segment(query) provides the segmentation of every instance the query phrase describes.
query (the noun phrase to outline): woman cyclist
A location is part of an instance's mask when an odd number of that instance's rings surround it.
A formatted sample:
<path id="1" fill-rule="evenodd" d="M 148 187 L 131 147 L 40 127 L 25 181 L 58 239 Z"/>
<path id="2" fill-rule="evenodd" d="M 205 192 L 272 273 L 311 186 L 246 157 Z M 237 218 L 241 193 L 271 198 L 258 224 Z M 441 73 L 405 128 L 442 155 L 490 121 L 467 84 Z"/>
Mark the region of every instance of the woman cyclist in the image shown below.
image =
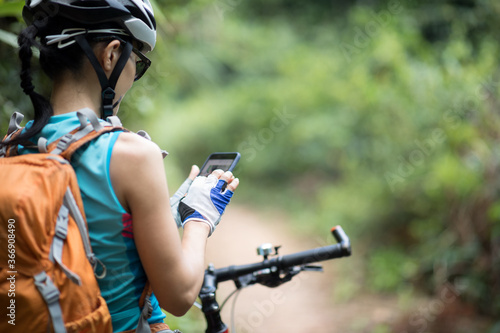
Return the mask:
<path id="1" fill-rule="evenodd" d="M 147 320 L 153 332 L 168 332 L 161 308 L 176 316 L 184 315 L 195 301 L 203 280 L 205 246 L 207 238 L 214 230 L 232 194 L 239 182 L 230 172 L 214 171 L 209 177 L 196 177 L 199 168 L 193 166 L 189 178 L 195 182 L 186 181 L 182 190 L 173 201 L 173 211 L 167 204 L 169 197 L 163 166 L 161 150 L 153 143 L 136 134 L 125 132 L 111 132 L 101 136 L 73 155 L 71 163 L 75 170 L 83 199 L 92 247 L 98 259 L 106 266 L 107 274 L 98 283 L 112 317 L 113 331 L 118 332 L 136 329 L 143 317 L 139 302 L 148 280 L 153 292 L 151 298 L 152 312 Z M 10 143 L 17 143 L 20 154 L 34 152 L 24 144 L 28 141 L 36 144 L 41 136 L 50 143 L 79 126 L 77 110 L 90 110 L 103 120 L 117 113 L 121 101 L 134 82 L 144 74 L 150 63 L 144 54 L 153 50 L 156 40 L 155 20 L 149 0 L 28 0 L 22 14 L 28 25 L 19 35 L 19 55 L 21 62 L 21 88 L 31 99 L 34 109 L 34 120 L 28 123 L 24 131 Z M 30 64 L 34 45 L 40 50 L 39 65 L 53 81 L 50 101 L 37 93 L 32 82 Z M 181 240 L 177 226 L 185 227 Z M 228 183 L 226 191 L 220 190 L 224 183 Z"/>

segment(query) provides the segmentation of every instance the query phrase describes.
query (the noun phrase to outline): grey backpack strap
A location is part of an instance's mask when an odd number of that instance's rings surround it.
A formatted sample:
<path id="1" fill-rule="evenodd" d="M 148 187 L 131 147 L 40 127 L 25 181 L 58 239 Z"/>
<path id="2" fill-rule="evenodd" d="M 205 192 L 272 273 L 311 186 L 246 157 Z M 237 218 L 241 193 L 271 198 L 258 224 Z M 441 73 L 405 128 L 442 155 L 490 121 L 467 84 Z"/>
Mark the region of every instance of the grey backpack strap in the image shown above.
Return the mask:
<path id="1" fill-rule="evenodd" d="M 95 130 L 97 132 L 103 129 L 103 127 L 100 123 L 95 113 L 91 109 L 85 108 L 77 111 L 77 115 L 80 122 L 80 126 L 77 132 L 73 134 L 69 133 L 60 138 L 55 149 L 49 152 L 55 154 L 60 154 L 66 150 L 71 144 L 79 140 L 91 132 Z M 88 124 L 87 120 L 91 122 Z"/>
<path id="2" fill-rule="evenodd" d="M 47 144 L 48 140 L 46 138 L 42 137 L 41 137 L 38 139 L 37 146 L 40 153 L 46 153 L 48 152 L 47 148 Z"/>
<path id="3" fill-rule="evenodd" d="M 135 134 L 139 134 L 138 135 L 145 138 L 150 141 L 152 140 L 150 135 L 145 131 L 144 130 L 140 130 Z"/>
<path id="4" fill-rule="evenodd" d="M 60 154 L 66 150 L 70 145 L 83 137 L 89 133 L 93 131 L 93 129 L 92 125 L 89 125 L 84 128 L 79 130 L 75 133 L 73 134 L 69 133 L 60 138 L 55 149 L 51 151 L 50 152 L 50 153 L 55 154 Z"/>
<path id="5" fill-rule="evenodd" d="M 101 130 L 103 127 L 100 123 L 95 112 L 88 108 L 85 108 L 78 111 L 77 110 L 77 115 L 81 124 L 80 129 L 86 128 L 87 124 L 87 119 L 91 124 L 94 130 L 97 131 Z"/>
<path id="6" fill-rule="evenodd" d="M 151 333 L 151 329 L 149 325 L 148 319 L 151 317 L 153 309 L 150 298 L 150 294 L 146 295 L 146 296 L 144 300 L 144 304 L 138 323 L 136 330 L 136 333 Z"/>
<path id="7" fill-rule="evenodd" d="M 10 135 L 21 128 L 21 126 L 20 125 L 24 117 L 24 115 L 18 112 L 14 112 L 10 119 L 9 124 L 8 130 L 7 134 Z"/>
<path id="8" fill-rule="evenodd" d="M 113 131 L 120 130 L 127 131 L 120 126 L 116 126 L 108 122 L 100 122 L 96 115 L 91 109 L 86 108 L 76 112 L 80 122 L 80 127 L 63 136 L 50 147 L 50 153 L 62 155 L 68 160 L 73 152 L 69 153 L 65 151 L 78 141 L 77 146 L 73 151 L 102 134 Z M 112 122 L 116 124 L 120 123 L 119 118 L 115 117 L 110 117 Z M 97 133 L 96 136 L 80 140 L 93 132 Z M 51 148 L 55 145 L 56 148 Z M 87 122 L 90 121 L 90 124 Z"/>
<path id="9" fill-rule="evenodd" d="M 34 283 L 37 288 L 42 296 L 48 307 L 49 312 L 53 328 L 55 333 L 66 333 L 66 331 L 63 320 L 61 307 L 59 301 L 60 292 L 59 291 L 45 271 L 42 272 L 34 276 Z"/>
<path id="10" fill-rule="evenodd" d="M 7 142 L 13 138 L 13 136 L 17 135 L 21 133 L 22 128 L 20 125 L 24 116 L 24 115 L 18 112 L 14 112 L 10 119 L 7 134 L 5 138 L 2 142 Z M 9 149 L 13 148 L 8 146 L 3 146 L 0 150 L 0 157 L 4 157 L 7 156 L 8 149 Z M 12 155 L 12 151 L 10 155 L 11 157 Z M 17 151 L 17 147 L 16 145 L 16 149 Z"/>
<path id="11" fill-rule="evenodd" d="M 107 117 L 106 120 L 111 126 L 118 127 L 122 127 L 122 124 L 120 120 L 117 116 L 109 116 L 111 117 Z"/>
<path id="12" fill-rule="evenodd" d="M 68 217 L 69 209 L 63 204 L 60 209 L 58 215 L 55 228 L 55 233 L 51 247 L 49 255 L 49 259 L 53 262 L 57 263 L 61 268 L 67 277 L 73 282 L 78 285 L 81 285 L 81 280 L 79 276 L 70 270 L 63 264 L 62 259 L 62 255 L 64 243 L 66 239 L 68 231 Z"/>
<path id="13" fill-rule="evenodd" d="M 103 126 L 99 122 L 99 120 L 96 115 L 91 109 L 86 108 L 78 111 L 76 113 L 80 122 L 80 126 L 77 132 L 73 134 L 69 133 L 62 136 L 59 140 L 55 149 L 50 152 L 52 154 L 60 154 L 67 149 L 74 142 L 79 140 L 91 132 L 95 130 L 97 132 L 103 129 Z M 87 123 L 87 118 L 90 122 L 90 124 Z"/>
<path id="14" fill-rule="evenodd" d="M 150 136 L 147 132 L 143 130 L 139 130 L 136 134 L 137 134 L 142 137 L 143 137 L 151 142 L 152 140 Z M 165 150 L 161 149 L 162 156 L 164 159 L 169 153 Z"/>
<path id="15" fill-rule="evenodd" d="M 66 191 L 63 202 L 64 202 L 64 206 L 68 208 L 69 212 L 75 221 L 79 229 L 86 255 L 94 270 L 94 273 L 97 279 L 101 279 L 106 276 L 107 272 L 105 265 L 98 259 L 92 251 L 89 239 L 89 236 L 85 220 L 82 215 L 70 189 L 68 188 Z M 98 274 L 97 269 L 98 263 L 101 267 L 101 272 Z"/>

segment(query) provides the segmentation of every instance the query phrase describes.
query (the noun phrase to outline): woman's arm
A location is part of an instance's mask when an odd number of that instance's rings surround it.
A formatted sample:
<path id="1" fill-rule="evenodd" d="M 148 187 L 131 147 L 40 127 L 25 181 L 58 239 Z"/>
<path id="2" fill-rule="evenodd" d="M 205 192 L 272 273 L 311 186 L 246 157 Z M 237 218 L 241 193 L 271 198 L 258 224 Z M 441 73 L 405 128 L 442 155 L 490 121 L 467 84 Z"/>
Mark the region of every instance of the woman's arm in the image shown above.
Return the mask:
<path id="1" fill-rule="evenodd" d="M 186 313 L 194 302 L 201 287 L 204 274 L 204 257 L 207 238 L 210 230 L 207 224 L 194 221 L 185 224 L 182 242 L 179 236 L 176 224 L 170 211 L 169 196 L 161 152 L 157 145 L 134 134 L 128 133 L 121 133 L 114 147 L 111 159 L 110 170 L 112 185 L 121 204 L 132 216 L 134 237 L 140 258 L 154 292 L 162 308 L 176 316 L 180 316 Z M 223 173 L 219 169 L 216 173 L 217 177 L 228 181 L 228 189 L 234 191 L 238 185 L 238 180 L 233 178 L 231 172 Z"/>

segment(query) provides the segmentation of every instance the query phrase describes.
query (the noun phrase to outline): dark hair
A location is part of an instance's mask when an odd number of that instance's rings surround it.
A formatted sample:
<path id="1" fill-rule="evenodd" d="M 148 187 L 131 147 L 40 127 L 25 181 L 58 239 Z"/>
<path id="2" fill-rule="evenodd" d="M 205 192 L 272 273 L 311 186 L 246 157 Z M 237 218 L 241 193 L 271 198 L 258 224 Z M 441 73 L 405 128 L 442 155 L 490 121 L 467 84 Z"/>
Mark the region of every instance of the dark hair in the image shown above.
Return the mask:
<path id="1" fill-rule="evenodd" d="M 56 34 L 60 34 L 63 29 L 76 27 L 87 28 L 70 20 L 58 17 L 52 17 L 48 25 L 49 20 L 28 27 L 21 31 L 18 37 L 19 52 L 18 53 L 21 64 L 21 70 L 20 74 L 22 91 L 30 97 L 34 110 L 34 114 L 33 123 L 31 127 L 7 142 L 0 142 L 0 147 L 21 144 L 26 145 L 34 144 L 28 140 L 39 133 L 48 122 L 53 113 L 53 109 L 48 99 L 36 92 L 33 84 L 31 63 L 33 55 L 32 47 L 37 47 L 40 51 L 40 56 L 39 60 L 40 66 L 44 73 L 52 80 L 56 79 L 64 73 L 68 71 L 76 75 L 80 73 L 83 65 L 83 61 L 86 57 L 84 53 L 77 43 L 59 49 L 57 45 L 46 45 L 45 36 Z M 89 40 L 90 45 L 94 47 L 95 43 Z"/>

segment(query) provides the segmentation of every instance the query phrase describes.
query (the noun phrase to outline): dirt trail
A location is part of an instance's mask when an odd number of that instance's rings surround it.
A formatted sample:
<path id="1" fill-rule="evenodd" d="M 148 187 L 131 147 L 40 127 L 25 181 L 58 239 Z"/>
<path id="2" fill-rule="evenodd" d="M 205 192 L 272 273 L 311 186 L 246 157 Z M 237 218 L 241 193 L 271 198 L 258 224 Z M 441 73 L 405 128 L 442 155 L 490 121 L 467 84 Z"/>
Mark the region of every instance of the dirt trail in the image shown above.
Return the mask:
<path id="1" fill-rule="evenodd" d="M 373 323 L 390 321 L 397 312 L 396 300 L 370 296 L 365 296 L 346 303 L 334 304 L 333 297 L 336 276 L 335 261 L 323 262 L 324 273 L 303 272 L 288 283 L 277 288 L 268 288 L 258 285 L 243 289 L 237 299 L 235 310 L 235 324 L 237 333 L 263 332 L 305 332 L 326 333 L 349 332 L 372 332 L 369 328 Z M 262 243 L 268 242 L 274 245 L 281 245 L 280 254 L 287 254 L 325 245 L 318 240 L 312 240 L 292 234 L 284 217 L 266 217 L 241 206 L 231 205 L 224 217 L 223 223 L 210 239 L 207 251 L 207 261 L 213 263 L 216 268 L 236 264 L 243 264 L 261 261 L 261 257 L 256 254 L 256 247 Z M 219 285 L 218 298 L 220 304 L 235 287 L 232 282 L 226 282 Z M 230 325 L 233 296 L 228 302 L 222 312 L 222 316 L 226 324 Z"/>

